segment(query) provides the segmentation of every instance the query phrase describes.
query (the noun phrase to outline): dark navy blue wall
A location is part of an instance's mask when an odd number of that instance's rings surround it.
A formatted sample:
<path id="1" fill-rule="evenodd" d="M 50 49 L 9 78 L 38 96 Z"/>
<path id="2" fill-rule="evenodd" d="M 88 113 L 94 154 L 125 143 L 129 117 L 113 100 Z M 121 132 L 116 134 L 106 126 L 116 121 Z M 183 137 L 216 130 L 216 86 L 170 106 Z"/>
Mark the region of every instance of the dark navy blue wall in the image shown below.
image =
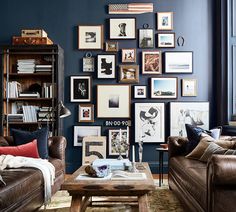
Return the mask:
<path id="1" fill-rule="evenodd" d="M 83 74 L 81 59 L 86 52 L 77 50 L 77 25 L 82 24 L 88 25 L 97 24 L 104 24 L 105 28 L 105 40 L 107 40 L 109 35 L 108 30 L 108 18 L 113 17 L 117 17 L 117 15 L 109 15 L 107 11 L 107 5 L 110 3 L 125 3 L 133 1 L 115 0 L 42 0 L 38 1 L 32 0 L 9 0 L 1 2 L 0 13 L 0 44 L 10 44 L 12 35 L 20 35 L 20 30 L 24 28 L 43 28 L 52 40 L 63 48 L 65 52 L 65 105 L 72 111 L 72 115 L 64 120 L 64 134 L 68 141 L 67 153 L 66 157 L 67 163 L 67 171 L 72 172 L 81 165 L 81 147 L 73 147 L 73 126 L 77 124 L 78 103 L 70 103 L 69 96 L 69 80 L 71 75 L 78 75 Z M 213 77 L 214 73 L 213 66 L 213 53 L 214 49 L 213 40 L 213 0 L 137 0 L 135 2 L 154 2 L 154 13 L 150 13 L 139 15 L 135 15 L 137 23 L 137 28 L 142 28 L 143 24 L 148 23 L 150 27 L 154 29 L 156 34 L 156 12 L 161 11 L 174 11 L 174 31 L 177 37 L 182 35 L 185 39 L 185 45 L 171 50 L 176 51 L 194 51 L 194 67 L 193 74 L 177 75 L 180 84 L 180 79 L 185 78 L 198 78 L 198 97 L 181 97 L 181 86 L 178 90 L 179 97 L 176 101 L 210 101 L 212 110 L 214 105 L 213 92 Z M 158 156 L 155 150 L 158 144 L 144 144 L 144 161 L 149 161 L 154 171 L 158 160 Z M 119 48 L 138 48 L 137 40 L 119 41 Z M 93 86 L 93 102 L 96 106 L 95 92 L 96 84 L 109 83 L 117 83 L 117 80 L 97 80 L 94 75 Z M 166 103 L 166 137 L 169 133 L 169 99 Z M 140 84 L 148 84 L 150 76 L 141 76 Z M 137 49 L 137 64 L 141 65 L 141 49 Z M 135 102 L 163 102 L 163 101 L 147 99 L 142 101 L 138 100 Z M 94 125 L 103 125 L 104 121 L 100 119 L 95 121 Z M 132 127 L 131 143 L 133 143 L 134 128 Z M 118 15 L 121 17 L 134 17 L 134 15 Z M 120 53 L 118 51 L 118 63 L 121 63 Z M 106 135 L 106 128 L 103 126 L 103 135 Z M 91 52 L 95 55 L 102 52 Z M 168 49 L 160 49 L 164 52 Z M 211 127 L 215 122 L 211 121 Z"/>

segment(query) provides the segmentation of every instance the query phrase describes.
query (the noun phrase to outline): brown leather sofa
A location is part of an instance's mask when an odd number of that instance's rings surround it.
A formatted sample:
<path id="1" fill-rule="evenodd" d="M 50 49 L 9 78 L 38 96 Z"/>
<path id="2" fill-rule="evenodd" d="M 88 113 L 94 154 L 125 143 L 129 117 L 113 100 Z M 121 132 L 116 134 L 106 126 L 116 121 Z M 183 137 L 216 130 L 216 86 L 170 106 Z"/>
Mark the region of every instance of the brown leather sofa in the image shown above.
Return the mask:
<path id="1" fill-rule="evenodd" d="M 18 168 L 16 169 L 6 169 L 0 172 L 3 179 L 6 182 L 7 186 L 0 185 L 0 210 L 5 212 L 12 211 L 16 212 L 19 211 L 26 212 L 31 211 L 35 211 L 43 205 L 44 201 L 44 182 L 42 174 L 40 170 L 31 168 Z M 64 181 L 65 169 L 65 157 L 66 139 L 60 136 L 48 138 L 49 150 L 49 161 L 54 165 L 55 169 L 55 179 L 54 184 L 52 187 L 52 195 L 59 190 L 61 185 Z M 13 141 L 12 137 L 0 137 L 0 145 L 6 144 L 6 141 L 9 145 L 13 145 Z"/>
<path id="2" fill-rule="evenodd" d="M 213 155 L 211 159 L 206 164 L 197 160 L 189 159 L 185 158 L 184 155 L 186 144 L 188 142 L 187 138 L 179 137 L 169 137 L 168 141 L 169 143 L 169 187 L 176 195 L 178 199 L 182 202 L 185 209 L 189 212 L 227 212 L 236 211 L 236 156 L 228 155 Z"/>

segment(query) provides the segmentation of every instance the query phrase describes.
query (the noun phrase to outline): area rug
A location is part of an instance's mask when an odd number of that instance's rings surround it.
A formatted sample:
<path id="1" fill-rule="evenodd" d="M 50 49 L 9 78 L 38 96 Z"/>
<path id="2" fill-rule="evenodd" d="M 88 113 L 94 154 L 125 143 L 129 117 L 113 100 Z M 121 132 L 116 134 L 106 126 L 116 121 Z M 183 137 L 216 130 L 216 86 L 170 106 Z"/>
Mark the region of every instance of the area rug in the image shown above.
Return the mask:
<path id="1" fill-rule="evenodd" d="M 149 212 L 183 212 L 183 208 L 178 200 L 173 193 L 173 192 L 168 189 L 168 187 L 167 180 L 164 180 L 164 183 L 162 187 L 158 187 L 158 180 L 156 181 L 155 179 L 156 189 L 156 190 L 150 193 L 148 197 L 149 203 Z M 71 202 L 71 198 L 68 193 L 69 192 L 63 191 L 58 191 L 52 198 L 51 202 L 46 208 L 45 210 L 43 206 L 40 210 L 40 212 L 69 212 L 70 202 Z M 86 212 L 137 212 L 138 208 L 136 204 L 134 205 L 127 204 L 123 203 L 120 204 L 116 203 L 118 204 L 113 204 L 109 206 L 103 206 L 100 204 L 96 206 L 96 205 L 92 207 L 87 207 Z"/>

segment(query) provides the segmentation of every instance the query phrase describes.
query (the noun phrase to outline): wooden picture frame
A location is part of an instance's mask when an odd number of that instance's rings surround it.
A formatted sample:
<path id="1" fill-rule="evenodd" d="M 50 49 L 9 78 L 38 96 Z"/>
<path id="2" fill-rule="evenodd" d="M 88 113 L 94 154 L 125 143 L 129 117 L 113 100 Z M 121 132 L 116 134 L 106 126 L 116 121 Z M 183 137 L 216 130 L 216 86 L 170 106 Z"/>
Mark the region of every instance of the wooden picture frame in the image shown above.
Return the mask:
<path id="1" fill-rule="evenodd" d="M 158 40 L 157 47 L 160 48 L 175 48 L 175 33 L 159 33 L 157 34 Z"/>
<path id="2" fill-rule="evenodd" d="M 157 12 L 157 30 L 173 30 L 173 12 Z"/>
<path id="3" fill-rule="evenodd" d="M 182 79 L 182 91 L 181 89 L 182 96 L 191 97 L 197 96 L 197 79 Z"/>
<path id="4" fill-rule="evenodd" d="M 134 98 L 139 99 L 143 99 L 147 98 L 147 86 L 145 85 L 135 85 L 134 87 L 133 85 Z"/>
<path id="5" fill-rule="evenodd" d="M 120 65 L 119 68 L 119 82 L 122 83 L 138 83 L 139 81 L 139 65 Z"/>
<path id="6" fill-rule="evenodd" d="M 135 63 L 136 61 L 136 49 L 134 48 L 126 48 L 121 50 L 122 52 L 122 63 Z"/>
<path id="7" fill-rule="evenodd" d="M 162 74 L 162 56 L 161 51 L 143 51 L 142 54 L 142 74 Z"/>
<path id="8" fill-rule="evenodd" d="M 154 48 L 154 33 L 153 29 L 139 29 L 139 48 Z"/>
<path id="9" fill-rule="evenodd" d="M 116 54 L 98 54 L 97 57 L 97 78 L 104 79 L 112 79 L 116 77 Z"/>
<path id="10" fill-rule="evenodd" d="M 112 41 L 108 41 L 106 42 L 105 43 L 105 51 L 108 52 L 117 52 L 119 48 L 118 47 L 118 42 Z"/>
<path id="11" fill-rule="evenodd" d="M 94 105 L 92 104 L 79 104 L 78 109 L 78 122 L 94 122 Z"/>

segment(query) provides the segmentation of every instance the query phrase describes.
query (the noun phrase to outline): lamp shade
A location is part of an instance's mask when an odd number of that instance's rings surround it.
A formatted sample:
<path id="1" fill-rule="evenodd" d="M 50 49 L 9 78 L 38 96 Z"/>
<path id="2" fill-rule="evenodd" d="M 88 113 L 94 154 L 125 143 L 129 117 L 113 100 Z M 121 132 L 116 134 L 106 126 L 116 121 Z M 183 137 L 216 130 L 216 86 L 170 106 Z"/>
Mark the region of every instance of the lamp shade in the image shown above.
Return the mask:
<path id="1" fill-rule="evenodd" d="M 61 102 L 63 101 L 60 101 L 59 106 L 59 116 L 60 118 L 64 118 L 71 115 L 71 113 L 69 109 L 65 107 L 63 103 Z"/>

